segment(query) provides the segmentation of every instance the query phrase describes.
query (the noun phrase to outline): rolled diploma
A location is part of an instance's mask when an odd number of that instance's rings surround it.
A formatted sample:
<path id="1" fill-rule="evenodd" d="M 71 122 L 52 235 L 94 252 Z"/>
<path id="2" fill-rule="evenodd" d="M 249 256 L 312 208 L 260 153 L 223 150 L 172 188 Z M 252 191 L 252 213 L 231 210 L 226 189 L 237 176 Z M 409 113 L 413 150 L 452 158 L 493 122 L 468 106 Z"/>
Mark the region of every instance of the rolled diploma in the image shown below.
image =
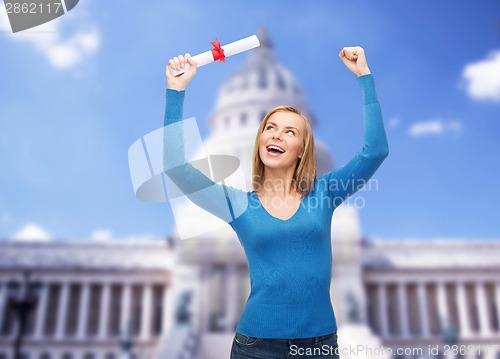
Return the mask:
<path id="1" fill-rule="evenodd" d="M 260 42 L 256 35 L 253 35 L 248 37 L 228 44 L 220 47 L 224 50 L 225 58 L 260 46 Z M 196 60 L 199 68 L 200 67 L 215 61 L 211 50 L 191 57 Z M 171 73 L 175 76 L 177 76 L 183 73 L 190 68 L 190 64 L 186 63 L 184 68 L 177 70 L 170 68 Z"/>

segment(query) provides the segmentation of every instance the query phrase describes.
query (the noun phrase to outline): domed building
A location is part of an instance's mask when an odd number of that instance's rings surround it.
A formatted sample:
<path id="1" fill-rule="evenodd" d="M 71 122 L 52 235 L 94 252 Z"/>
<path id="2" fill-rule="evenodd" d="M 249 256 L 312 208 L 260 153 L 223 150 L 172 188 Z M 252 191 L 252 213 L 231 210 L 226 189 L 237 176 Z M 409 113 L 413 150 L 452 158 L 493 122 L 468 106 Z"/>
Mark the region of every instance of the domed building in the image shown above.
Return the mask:
<path id="1" fill-rule="evenodd" d="M 145 239 L 134 241 L 0 241 L 0 359 L 10 359 L 13 345 L 19 333 L 12 291 L 25 294 L 23 274 L 28 273 L 43 284 L 35 310 L 30 313 L 23 344 L 23 357 L 27 359 L 107 359 L 126 358 L 219 359 L 228 358 L 236 326 L 250 292 L 249 274 L 244 250 L 230 226 L 181 198 L 173 211 L 179 233 L 174 233 L 164 242 Z M 342 359 L 403 358 L 500 358 L 500 240 L 456 239 L 434 239 L 368 240 L 363 233 L 356 208 L 344 204 L 335 210 L 332 226 L 332 253 L 333 261 L 331 295 L 339 330 L 339 342 Z M 299 107 L 314 125 L 318 120 L 309 107 L 297 78 L 276 60 L 271 42 L 264 31 L 259 34 L 261 46 L 249 52 L 246 62 L 221 84 L 214 108 L 208 119 L 211 131 L 206 139 L 197 138 L 200 146 L 195 157 L 212 159 L 219 154 L 239 159 L 239 167 L 223 183 L 251 191 L 251 166 L 254 140 L 260 121 L 271 108 L 285 104 Z M 316 142 L 318 174 L 333 170 L 333 161 L 324 145 Z M 182 236 L 180 231 L 193 228 L 197 236 Z M 454 344 L 460 345 L 458 354 L 450 350 Z"/>

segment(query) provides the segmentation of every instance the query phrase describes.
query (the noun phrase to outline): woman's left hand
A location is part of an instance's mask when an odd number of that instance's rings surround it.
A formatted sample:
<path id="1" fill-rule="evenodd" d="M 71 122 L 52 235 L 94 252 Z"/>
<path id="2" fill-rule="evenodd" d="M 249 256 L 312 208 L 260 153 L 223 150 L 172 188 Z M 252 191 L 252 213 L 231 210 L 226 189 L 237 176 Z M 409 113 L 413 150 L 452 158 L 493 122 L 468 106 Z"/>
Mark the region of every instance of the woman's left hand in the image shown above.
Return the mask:
<path id="1" fill-rule="evenodd" d="M 364 49 L 361 47 L 357 46 L 355 47 L 345 47 L 340 51 L 339 56 L 346 66 L 350 70 L 358 76 L 366 75 L 371 73 L 368 67 L 366 59 Z"/>

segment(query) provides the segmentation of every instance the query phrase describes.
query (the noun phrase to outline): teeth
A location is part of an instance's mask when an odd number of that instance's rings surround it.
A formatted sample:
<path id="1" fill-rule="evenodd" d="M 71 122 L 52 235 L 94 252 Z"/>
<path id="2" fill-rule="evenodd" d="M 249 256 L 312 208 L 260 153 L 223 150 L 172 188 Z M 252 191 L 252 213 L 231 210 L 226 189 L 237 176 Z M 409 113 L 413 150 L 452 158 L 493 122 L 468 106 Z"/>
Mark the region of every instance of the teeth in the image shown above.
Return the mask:
<path id="1" fill-rule="evenodd" d="M 285 151 L 279 147 L 277 146 L 272 145 L 268 146 L 268 149 L 274 149 L 280 151 L 282 153 L 286 152 Z"/>

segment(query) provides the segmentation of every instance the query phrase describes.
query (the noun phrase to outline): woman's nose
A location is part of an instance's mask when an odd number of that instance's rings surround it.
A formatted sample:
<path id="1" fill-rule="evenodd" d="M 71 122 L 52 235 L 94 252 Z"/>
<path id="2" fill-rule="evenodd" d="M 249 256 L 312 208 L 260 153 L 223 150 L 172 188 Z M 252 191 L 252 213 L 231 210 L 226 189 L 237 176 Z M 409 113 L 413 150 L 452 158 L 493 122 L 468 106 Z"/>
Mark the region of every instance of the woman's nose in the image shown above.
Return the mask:
<path id="1" fill-rule="evenodd" d="M 279 139 L 280 141 L 282 140 L 281 133 L 277 132 L 273 134 L 272 138 L 275 139 Z"/>

